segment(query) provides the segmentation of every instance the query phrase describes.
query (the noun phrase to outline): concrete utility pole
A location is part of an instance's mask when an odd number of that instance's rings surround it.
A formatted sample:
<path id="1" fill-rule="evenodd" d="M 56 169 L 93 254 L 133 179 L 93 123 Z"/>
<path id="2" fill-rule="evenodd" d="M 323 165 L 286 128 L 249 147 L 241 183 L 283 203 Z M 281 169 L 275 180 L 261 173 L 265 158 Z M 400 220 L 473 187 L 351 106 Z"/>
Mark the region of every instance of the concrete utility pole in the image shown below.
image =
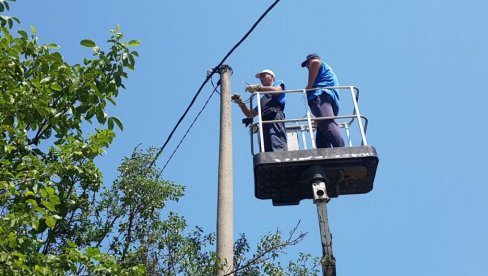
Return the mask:
<path id="1" fill-rule="evenodd" d="M 225 265 L 218 275 L 225 275 L 233 270 L 233 182 L 232 159 L 232 128 L 231 105 L 231 98 L 230 77 L 232 70 L 228 65 L 223 65 L 219 68 L 221 88 L 220 123 L 219 165 L 218 176 L 218 196 L 217 219 L 217 256 L 222 262 Z"/>

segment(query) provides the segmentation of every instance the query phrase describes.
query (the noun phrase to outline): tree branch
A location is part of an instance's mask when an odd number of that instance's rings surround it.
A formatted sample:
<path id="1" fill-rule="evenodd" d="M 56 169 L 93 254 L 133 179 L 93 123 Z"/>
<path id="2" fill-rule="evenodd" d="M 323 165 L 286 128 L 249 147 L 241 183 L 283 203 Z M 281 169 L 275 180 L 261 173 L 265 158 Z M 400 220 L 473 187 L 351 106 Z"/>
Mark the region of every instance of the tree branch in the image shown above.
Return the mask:
<path id="1" fill-rule="evenodd" d="M 278 251 L 291 245 L 295 245 L 302 241 L 308 233 L 299 233 L 298 237 L 294 238 L 295 233 L 298 228 L 300 220 L 295 227 L 290 231 L 288 239 L 283 242 L 279 243 L 275 245 L 271 246 L 247 262 L 242 266 L 235 268 L 230 272 L 223 275 L 230 275 L 234 274 L 239 271 L 243 270 L 253 265 L 261 263 L 272 258 L 272 256 L 265 257 L 267 254 Z M 277 229 L 276 234 L 279 234 L 279 231 Z"/>

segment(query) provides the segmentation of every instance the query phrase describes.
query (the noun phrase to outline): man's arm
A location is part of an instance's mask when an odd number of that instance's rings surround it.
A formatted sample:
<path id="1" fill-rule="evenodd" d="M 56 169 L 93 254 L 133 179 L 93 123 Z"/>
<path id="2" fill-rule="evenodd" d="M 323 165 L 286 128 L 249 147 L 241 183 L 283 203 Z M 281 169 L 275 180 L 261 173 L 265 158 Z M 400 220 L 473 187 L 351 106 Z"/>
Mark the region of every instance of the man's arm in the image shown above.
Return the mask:
<path id="1" fill-rule="evenodd" d="M 281 85 L 277 86 L 264 86 L 260 85 L 258 89 L 256 91 L 262 92 L 267 91 L 272 91 L 270 92 L 277 91 L 283 91 L 283 89 Z"/>
<path id="2" fill-rule="evenodd" d="M 242 100 L 241 96 L 237 94 L 233 94 L 231 98 L 235 103 L 237 103 L 246 117 L 251 118 L 257 115 L 257 112 L 253 110 L 251 110 L 246 106 Z"/>
<path id="3" fill-rule="evenodd" d="M 319 68 L 321 63 L 320 60 L 316 59 L 314 59 L 310 61 L 308 69 L 309 69 L 308 84 L 307 83 L 306 89 L 310 89 L 313 88 L 313 85 L 317 76 Z"/>
<path id="4" fill-rule="evenodd" d="M 285 83 L 281 82 L 280 85 L 274 86 L 260 86 L 257 91 L 262 92 L 270 91 L 271 92 L 276 92 L 285 90 L 283 88 L 284 84 Z M 271 94 L 272 97 L 275 98 L 279 97 L 284 93 L 280 93 L 276 94 Z"/>

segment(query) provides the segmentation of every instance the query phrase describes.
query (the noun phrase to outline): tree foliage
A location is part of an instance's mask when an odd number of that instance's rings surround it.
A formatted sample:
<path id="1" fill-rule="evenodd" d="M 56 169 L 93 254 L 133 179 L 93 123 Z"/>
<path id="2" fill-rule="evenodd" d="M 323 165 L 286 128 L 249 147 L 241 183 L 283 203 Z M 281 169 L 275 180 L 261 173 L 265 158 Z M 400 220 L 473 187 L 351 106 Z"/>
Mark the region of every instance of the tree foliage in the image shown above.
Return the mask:
<path id="1" fill-rule="evenodd" d="M 93 48 L 93 59 L 85 58 L 82 64 L 71 65 L 65 62 L 56 44 L 39 45 L 35 28 L 31 27 L 31 34 L 21 29 L 13 33 L 14 24 L 18 19 L 2 15 L 0 21 L 0 190 L 0 270 L 5 274 L 59 274 L 68 273 L 77 274 L 83 271 L 90 274 L 142 272 L 142 266 L 123 271 L 112 256 L 100 252 L 90 239 L 95 233 L 86 233 L 86 222 L 93 212 L 90 202 L 102 186 L 102 176 L 93 159 L 102 154 L 114 138 L 113 125 L 122 126 L 120 120 L 105 113 L 106 103 L 113 102 L 123 86 L 122 79 L 127 77 L 126 69 L 133 69 L 137 52 L 129 50 L 129 44 L 122 41 L 123 37 L 118 27 L 113 31 L 109 40 L 109 51 L 104 52 L 88 39 L 81 44 Z M 94 122 L 99 125 L 91 135 L 82 131 L 83 124 Z M 9 10 L 9 1 L 0 1 L 0 12 Z"/>
<path id="2" fill-rule="evenodd" d="M 177 202 L 184 194 L 184 187 L 161 179 L 158 167 L 152 165 L 157 151 L 151 148 L 147 150 L 135 149 L 131 156 L 124 158 L 118 170 L 119 175 L 111 185 L 104 185 L 101 171 L 95 164 L 95 159 L 104 153 L 115 137 L 114 127 L 123 128 L 119 119 L 106 113 L 107 104 L 114 104 L 129 70 L 133 70 L 138 53 L 129 49 L 140 44 L 135 39 L 125 43 L 118 26 L 111 32 L 106 52 L 90 39 L 81 40 L 81 45 L 92 49 L 92 57 L 83 59 L 81 64 L 69 65 L 61 55 L 56 44 L 39 44 L 35 27 L 28 32 L 21 29 L 15 30 L 18 18 L 1 15 L 0 21 L 0 275 L 215 275 L 223 267 L 214 250 L 216 238 L 214 233 L 206 233 L 199 227 L 190 229 L 181 215 L 167 209 L 168 202 Z M 305 235 L 295 233 L 295 228 L 286 239 L 279 231 L 263 236 L 254 253 L 243 233 L 235 243 L 234 270 L 228 272 L 237 275 L 318 275 L 318 259 L 306 254 L 284 267 L 278 260 L 284 249 L 301 241 Z M 0 0 L 0 13 L 10 10 L 9 0 Z"/>
<path id="3" fill-rule="evenodd" d="M 96 225 L 107 225 L 106 229 L 112 229 L 116 235 L 105 235 L 110 231 L 106 231 L 99 237 L 105 237 L 110 249 L 109 251 L 123 268 L 128 268 L 139 264 L 143 264 L 148 275 L 216 275 L 223 267 L 217 258 L 215 250 L 216 237 L 214 233 L 206 234 L 202 228 L 189 229 L 184 218 L 176 213 L 168 210 L 167 205 L 169 201 L 177 202 L 183 195 L 185 187 L 160 179 L 160 170 L 155 166 L 148 167 L 157 154 L 157 149 L 152 148 L 146 151 L 136 148 L 131 156 L 124 159 L 119 169 L 119 176 L 109 188 L 105 189 L 98 204 L 96 217 L 102 220 Z M 280 256 L 287 247 L 297 244 L 306 236 L 302 233 L 296 233 L 296 228 L 290 232 L 289 236 L 285 239 L 280 231 L 264 235 L 253 253 L 244 234 L 240 235 L 234 245 L 234 251 L 233 270 L 226 273 L 237 275 L 318 275 L 318 269 L 319 259 L 306 254 L 301 254 L 299 259 L 291 262 L 285 267 L 278 262 Z"/>

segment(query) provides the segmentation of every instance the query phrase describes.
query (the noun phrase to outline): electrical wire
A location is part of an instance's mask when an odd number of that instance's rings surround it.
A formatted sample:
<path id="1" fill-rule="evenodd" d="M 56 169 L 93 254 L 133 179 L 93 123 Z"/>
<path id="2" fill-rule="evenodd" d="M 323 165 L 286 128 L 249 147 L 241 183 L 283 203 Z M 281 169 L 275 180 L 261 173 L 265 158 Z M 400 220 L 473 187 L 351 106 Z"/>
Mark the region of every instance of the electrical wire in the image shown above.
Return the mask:
<path id="1" fill-rule="evenodd" d="M 213 82 L 213 80 L 211 77 L 211 85 L 213 86 L 214 90 L 212 93 L 216 92 L 217 94 L 221 95 L 219 91 L 217 89 L 218 86 L 220 85 L 220 79 L 217 83 L 217 88 L 215 85 Z"/>
<path id="2" fill-rule="evenodd" d="M 203 111 L 206 107 L 213 95 L 216 91 L 219 95 L 220 94 L 217 89 L 220 84 L 219 82 L 216 87 L 214 84 L 212 79 L 211 83 L 214 88 L 214 89 L 205 103 L 201 110 L 200 110 L 195 118 L 189 127 L 180 141 L 172 153 L 163 167 L 160 171 L 156 179 L 158 179 L 161 175 L 164 170 L 167 166 L 178 149 L 195 123 Z"/>
<path id="3" fill-rule="evenodd" d="M 258 19 L 253 25 L 250 29 L 240 40 L 224 57 L 217 66 L 216 65 L 208 75 L 199 88 L 181 117 L 179 119 L 164 143 L 159 150 L 151 163 L 149 164 L 148 169 L 150 169 L 155 163 L 171 139 L 174 133 L 181 123 L 186 116 L 188 112 L 193 105 L 196 99 L 201 92 L 203 88 L 208 82 L 214 74 L 220 70 L 220 68 L 225 61 L 242 43 L 252 32 L 262 20 L 274 7 L 280 0 L 276 0 Z"/>

